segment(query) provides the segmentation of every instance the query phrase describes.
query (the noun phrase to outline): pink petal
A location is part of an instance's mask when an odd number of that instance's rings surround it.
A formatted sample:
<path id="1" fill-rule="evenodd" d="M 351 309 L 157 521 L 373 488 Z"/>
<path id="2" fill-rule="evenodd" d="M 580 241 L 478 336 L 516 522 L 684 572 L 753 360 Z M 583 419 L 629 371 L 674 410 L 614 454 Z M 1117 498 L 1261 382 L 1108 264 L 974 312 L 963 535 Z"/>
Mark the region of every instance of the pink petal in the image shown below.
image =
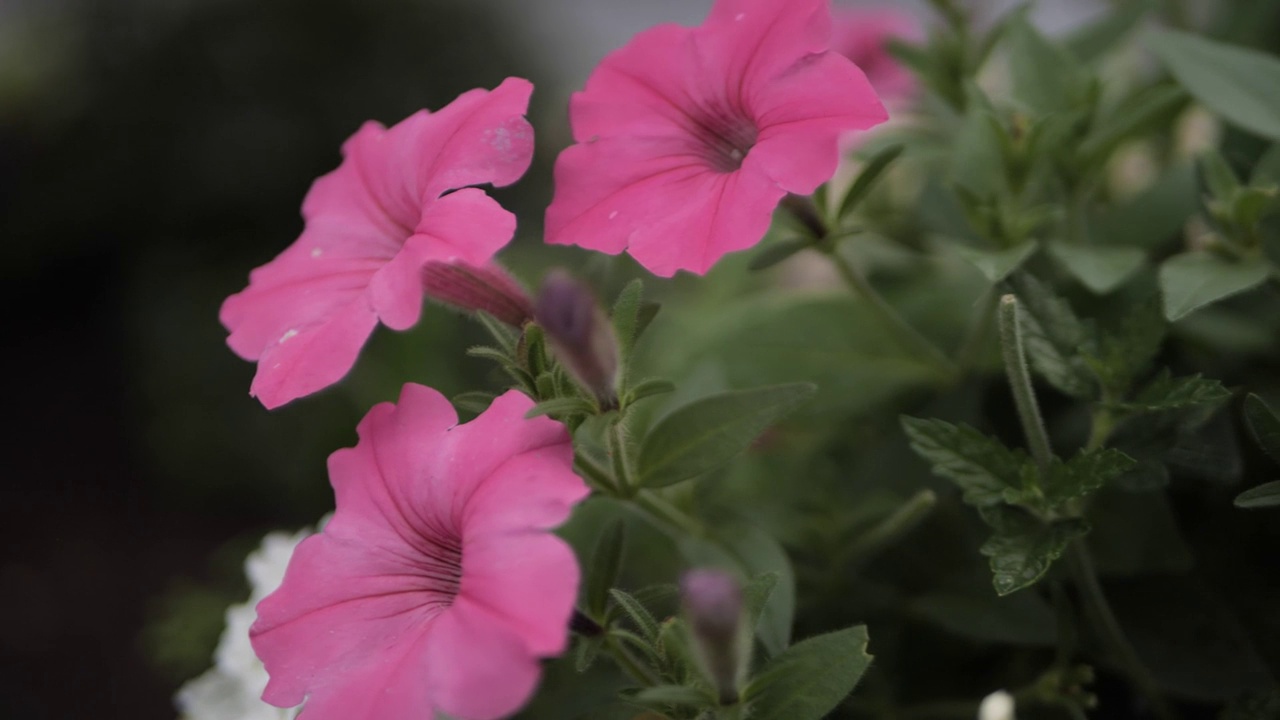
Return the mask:
<path id="1" fill-rule="evenodd" d="M 451 476 L 442 477 L 439 470 L 441 445 L 457 422 L 456 412 L 446 398 L 434 389 L 411 383 L 403 387 L 398 403 L 382 403 L 372 408 L 356 429 L 361 440 L 355 447 L 338 450 L 329 457 L 329 473 L 335 493 L 336 509 L 334 516 L 326 526 L 325 533 L 341 539 L 387 548 L 399 548 L 419 534 L 422 527 L 438 527 L 452 522 L 455 490 L 451 485 Z"/>
<path id="2" fill-rule="evenodd" d="M 804 56 L 828 50 L 831 37 L 831 18 L 828 0 L 716 0 L 704 24 L 697 29 L 697 42 L 702 53 L 714 67 L 707 68 L 730 79 L 733 87 L 745 89 L 774 78 Z"/>
<path id="3" fill-rule="evenodd" d="M 767 232 L 774 208 L 786 191 L 759 170 L 751 152 L 738 172 L 722 173 L 711 170 L 670 141 L 605 139 L 569 147 L 556 162 L 556 196 L 546 215 L 548 242 L 578 245 L 613 254 L 625 249 L 651 272 L 667 278 L 682 269 L 704 274 L 723 254 L 755 245 Z"/>
<path id="4" fill-rule="evenodd" d="M 839 139 L 849 130 L 864 130 L 885 121 L 888 116 L 864 74 L 846 58 L 832 53 L 812 56 L 794 66 L 782 76 L 752 93 L 748 103 L 760 126 L 759 139 L 749 155 L 760 162 L 765 172 L 789 192 L 807 195 L 833 176 L 839 161 Z M 831 93 L 831 87 L 842 87 L 841 92 Z"/>
<path id="5" fill-rule="evenodd" d="M 426 676 L 435 707 L 452 716 L 469 720 L 496 720 L 514 713 L 529 699 L 535 689 L 540 673 L 539 662 L 525 647 L 523 641 L 498 618 L 484 607 L 461 599 L 436 620 L 426 652 Z"/>
<path id="6" fill-rule="evenodd" d="M 463 188 L 426 206 L 414 234 L 405 243 L 399 254 L 379 270 L 372 278 L 369 288 L 371 303 L 383 323 L 395 330 L 409 329 L 419 320 L 424 292 L 423 269 L 428 262 L 458 262 L 482 266 L 513 237 L 516 224 L 515 216 L 482 191 L 475 188 Z"/>
<path id="7" fill-rule="evenodd" d="M 472 602 L 492 610 L 511 631 L 522 640 L 526 649 L 535 656 L 554 656 L 564 651 L 568 641 L 568 624 L 572 614 L 580 578 L 575 555 L 566 543 L 551 534 L 525 531 L 516 533 L 490 534 L 468 539 L 464 552 L 464 580 L 457 603 Z M 508 486 L 507 493 L 518 489 Z M 567 517 L 567 508 L 560 519 Z"/>
<path id="8" fill-rule="evenodd" d="M 332 537 L 326 532 L 301 542 L 291 559 L 282 588 L 257 604 L 258 619 L 250 630 L 253 647 L 271 677 L 263 700 L 282 707 L 296 706 L 310 695 L 305 716 L 314 719 L 412 717 L 407 714 L 377 715 L 375 708 L 382 694 L 421 704 L 421 650 L 414 651 L 419 639 L 429 632 L 442 608 L 431 603 L 434 596 L 411 559 Z"/>

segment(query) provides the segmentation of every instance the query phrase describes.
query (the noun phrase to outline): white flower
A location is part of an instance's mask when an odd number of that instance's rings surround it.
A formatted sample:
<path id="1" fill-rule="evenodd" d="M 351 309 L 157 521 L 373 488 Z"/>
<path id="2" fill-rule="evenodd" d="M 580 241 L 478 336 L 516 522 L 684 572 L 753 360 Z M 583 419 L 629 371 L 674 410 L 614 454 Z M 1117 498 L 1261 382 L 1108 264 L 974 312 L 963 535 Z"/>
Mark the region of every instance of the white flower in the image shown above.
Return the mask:
<path id="1" fill-rule="evenodd" d="M 267 704 L 260 699 L 268 680 L 266 670 L 253 652 L 249 639 L 249 629 L 255 620 L 257 603 L 280 586 L 288 563 L 296 546 L 311 533 L 310 528 L 294 533 L 274 532 L 267 535 L 258 549 L 246 558 L 246 574 L 252 588 L 247 602 L 229 607 L 226 612 L 226 625 L 214 655 L 215 666 L 199 677 L 184 684 L 174 699 L 184 720 L 293 720 L 301 708 L 281 709 Z"/>
<path id="2" fill-rule="evenodd" d="M 979 707 L 978 720 L 1015 720 L 1015 705 L 1014 696 L 1003 690 L 999 690 L 985 697 Z"/>

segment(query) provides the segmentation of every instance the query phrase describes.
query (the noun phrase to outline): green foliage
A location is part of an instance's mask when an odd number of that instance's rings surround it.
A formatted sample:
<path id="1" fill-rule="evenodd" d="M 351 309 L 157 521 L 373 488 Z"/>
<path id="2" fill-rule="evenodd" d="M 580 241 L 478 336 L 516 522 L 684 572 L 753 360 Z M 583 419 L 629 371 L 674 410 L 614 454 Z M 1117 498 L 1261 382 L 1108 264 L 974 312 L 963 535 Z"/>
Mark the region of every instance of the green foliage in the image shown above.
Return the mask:
<path id="1" fill-rule="evenodd" d="M 1255 487 L 1241 493 L 1235 498 L 1234 503 L 1237 507 L 1243 508 L 1280 507 L 1280 481 L 1273 481 Z"/>
<path id="2" fill-rule="evenodd" d="M 1048 252 L 1071 274 L 1095 294 L 1107 294 L 1117 289 L 1146 263 L 1146 253 L 1139 248 L 1120 246 L 1088 245 L 1077 245 L 1062 243 L 1051 243 Z"/>
<path id="3" fill-rule="evenodd" d="M 1094 394 L 1095 380 L 1082 354 L 1094 351 L 1095 339 L 1089 327 L 1078 318 L 1068 302 L 1055 294 L 1042 282 L 1027 274 L 1022 274 L 1013 279 L 1012 283 L 1022 310 L 1019 316 L 1023 326 L 1023 335 L 1028 359 L 1033 369 L 1050 384 L 1067 395 L 1078 398 L 1090 397 Z"/>
<path id="4" fill-rule="evenodd" d="M 965 246 L 956 246 L 956 252 L 964 259 L 976 267 L 988 281 L 994 284 L 1002 281 L 1018 269 L 1039 250 L 1040 244 L 1033 241 L 1018 246 L 994 251 L 982 250 Z"/>
<path id="5" fill-rule="evenodd" d="M 1194 376 L 1175 378 L 1168 371 L 1164 371 L 1138 392 L 1130 401 L 1116 404 L 1121 409 L 1143 412 L 1156 412 L 1178 410 L 1201 407 L 1213 408 L 1226 401 L 1230 396 L 1230 392 L 1217 381 Z"/>
<path id="6" fill-rule="evenodd" d="M 1085 535 L 1089 529 L 1088 523 L 1079 519 L 1062 520 L 1046 523 L 1024 511 L 1006 506 L 991 506 L 982 510 L 982 517 L 996 531 L 978 551 L 990 558 L 994 589 L 1000 596 L 1007 595 L 1030 586 L 1043 578 L 1053 564 L 1063 553 L 1070 542 Z"/>
<path id="7" fill-rule="evenodd" d="M 777 657 L 752 680 L 745 694 L 753 720 L 820 720 L 835 708 L 855 687 L 873 659 L 866 650 L 868 640 L 865 627 L 858 626 L 807 639 L 793 646 Z"/>
<path id="8" fill-rule="evenodd" d="M 1045 504 L 1050 508 L 1060 507 L 1073 500 L 1084 498 L 1135 467 L 1136 461 L 1120 451 L 1109 448 L 1094 450 L 1082 450 L 1065 463 L 1055 458 L 1041 484 Z"/>
<path id="9" fill-rule="evenodd" d="M 1230 121 L 1255 133 L 1274 140 L 1280 140 L 1280 99 L 1273 90 L 1280 85 L 1280 60 L 1262 53 L 1203 38 L 1184 32 L 1165 30 L 1148 35 L 1147 44 L 1185 88 L 1204 104 Z"/>
<path id="10" fill-rule="evenodd" d="M 1280 462 L 1280 417 L 1262 398 L 1255 394 L 1250 394 L 1246 399 L 1244 405 L 1245 418 L 1250 430 L 1258 444 L 1273 460 Z"/>
<path id="11" fill-rule="evenodd" d="M 1009 449 L 999 442 L 966 425 L 953 425 L 940 420 L 911 418 L 903 416 L 901 422 L 914 450 L 931 463 L 934 472 L 955 482 L 963 490 L 965 502 L 981 507 L 1003 503 L 1006 491 L 1023 489 L 1023 471 L 1029 460 L 1025 452 Z"/>
<path id="12" fill-rule="evenodd" d="M 638 467 L 641 485 L 652 488 L 665 487 L 700 475 L 720 467 L 748 448 L 764 430 L 808 399 L 817 389 L 811 384 L 797 383 L 739 391 L 732 391 L 703 398 L 671 412 L 651 429 L 641 445 Z"/>
<path id="13" fill-rule="evenodd" d="M 838 218 L 842 220 L 850 216 L 860 203 L 872 189 L 881 176 L 889 167 L 903 152 L 904 146 L 900 144 L 895 144 L 884 147 L 866 161 L 857 177 L 846 194 L 839 207 Z"/>
<path id="14" fill-rule="evenodd" d="M 616 585 L 623 557 L 625 538 L 625 524 L 620 520 L 614 520 L 602 532 L 594 551 L 585 581 L 585 599 L 587 608 L 594 618 L 604 618 L 610 598 L 610 590 Z"/>

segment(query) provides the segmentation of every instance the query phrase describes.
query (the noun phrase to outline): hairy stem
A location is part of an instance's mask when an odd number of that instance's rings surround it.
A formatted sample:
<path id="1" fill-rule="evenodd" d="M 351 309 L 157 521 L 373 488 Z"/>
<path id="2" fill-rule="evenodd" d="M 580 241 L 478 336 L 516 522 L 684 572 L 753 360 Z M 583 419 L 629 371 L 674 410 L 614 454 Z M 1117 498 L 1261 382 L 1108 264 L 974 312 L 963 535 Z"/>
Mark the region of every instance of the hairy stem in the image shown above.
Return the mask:
<path id="1" fill-rule="evenodd" d="M 1004 295 L 1000 301 L 998 310 L 1002 353 L 1009 382 L 1023 430 L 1032 456 L 1042 473 L 1049 468 L 1053 455 L 1043 420 L 1035 396 L 1022 339 L 1018 316 L 1019 310 L 1017 299 L 1012 295 Z"/>

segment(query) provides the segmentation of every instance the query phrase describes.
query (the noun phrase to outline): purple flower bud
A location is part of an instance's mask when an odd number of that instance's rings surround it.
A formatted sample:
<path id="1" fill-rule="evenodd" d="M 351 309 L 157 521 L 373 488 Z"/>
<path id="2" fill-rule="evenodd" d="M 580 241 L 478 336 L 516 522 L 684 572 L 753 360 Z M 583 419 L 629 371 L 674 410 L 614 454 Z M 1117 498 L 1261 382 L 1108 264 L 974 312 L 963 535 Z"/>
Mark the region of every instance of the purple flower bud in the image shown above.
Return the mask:
<path id="1" fill-rule="evenodd" d="M 604 409 L 616 405 L 615 385 L 618 368 L 617 344 L 612 327 L 590 289 L 563 271 L 556 270 L 550 273 L 544 281 L 536 301 L 535 318 L 546 334 L 555 356 L 576 381 L 595 396 Z"/>
<path id="2" fill-rule="evenodd" d="M 500 266 L 495 263 L 489 263 L 482 267 L 458 263 L 431 262 L 424 267 L 423 276 L 425 292 L 430 298 L 469 312 L 482 311 L 509 325 L 519 328 L 532 319 L 533 315 L 532 303 L 524 289 Z"/>
<path id="3" fill-rule="evenodd" d="M 680 582 L 680 592 L 697 659 L 707 677 L 717 689 L 720 702 L 725 705 L 738 702 L 739 688 L 746 676 L 751 644 L 745 619 L 742 587 L 736 576 L 726 571 L 708 568 L 690 570 L 683 575 Z"/>

